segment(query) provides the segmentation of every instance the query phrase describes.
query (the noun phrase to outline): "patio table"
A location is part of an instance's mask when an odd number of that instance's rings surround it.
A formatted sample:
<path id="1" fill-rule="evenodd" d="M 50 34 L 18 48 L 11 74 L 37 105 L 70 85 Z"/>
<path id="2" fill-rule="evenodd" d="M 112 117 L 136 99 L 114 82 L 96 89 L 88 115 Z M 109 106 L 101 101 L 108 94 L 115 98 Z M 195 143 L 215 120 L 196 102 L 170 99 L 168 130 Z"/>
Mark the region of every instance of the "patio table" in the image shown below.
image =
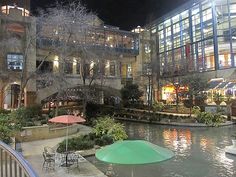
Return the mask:
<path id="1" fill-rule="evenodd" d="M 68 156 L 74 153 L 74 151 L 68 151 L 61 153 L 65 156 L 63 158 L 62 156 L 62 160 L 61 158 L 62 162 L 61 166 L 64 167 L 68 167 L 72 165 L 72 163 L 69 163 L 68 160 Z M 64 160 L 65 157 L 65 162 Z"/>

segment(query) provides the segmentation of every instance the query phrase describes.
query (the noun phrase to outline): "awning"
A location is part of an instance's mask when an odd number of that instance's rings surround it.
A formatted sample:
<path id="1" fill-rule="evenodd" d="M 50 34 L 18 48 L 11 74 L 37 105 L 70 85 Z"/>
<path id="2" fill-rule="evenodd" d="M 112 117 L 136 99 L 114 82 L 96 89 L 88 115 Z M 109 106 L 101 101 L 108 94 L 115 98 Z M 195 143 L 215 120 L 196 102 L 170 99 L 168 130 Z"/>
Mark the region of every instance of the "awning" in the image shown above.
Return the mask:
<path id="1" fill-rule="evenodd" d="M 215 89 L 222 89 L 228 84 L 230 83 L 228 82 L 221 82 L 220 85 L 219 83 Z"/>
<path id="2" fill-rule="evenodd" d="M 224 88 L 227 89 L 232 89 L 235 85 L 236 87 L 236 83 L 232 82 L 228 82 L 230 83 Z"/>
<path id="3" fill-rule="evenodd" d="M 208 89 L 213 89 L 217 87 L 222 81 L 220 80 L 216 80 L 218 81 L 210 81 L 208 84 Z"/>

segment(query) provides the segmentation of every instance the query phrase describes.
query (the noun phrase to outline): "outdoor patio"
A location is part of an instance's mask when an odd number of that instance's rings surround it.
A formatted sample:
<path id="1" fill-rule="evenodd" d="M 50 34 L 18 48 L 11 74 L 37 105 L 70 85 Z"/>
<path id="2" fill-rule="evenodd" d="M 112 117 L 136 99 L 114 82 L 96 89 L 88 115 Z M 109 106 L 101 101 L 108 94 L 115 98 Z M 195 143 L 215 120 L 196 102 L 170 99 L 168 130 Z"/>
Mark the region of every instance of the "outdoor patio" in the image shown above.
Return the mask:
<path id="1" fill-rule="evenodd" d="M 43 155 L 44 147 L 48 146 L 53 148 L 54 150 L 58 143 L 59 143 L 66 138 L 65 137 L 61 137 L 59 138 L 58 138 L 43 140 L 29 142 L 25 142 L 21 144 L 23 152 L 24 157 L 27 159 L 39 176 L 40 177 L 106 177 L 102 172 L 98 170 L 95 166 L 85 159 L 83 160 L 79 160 L 78 166 L 77 168 L 77 164 L 72 165 L 74 166 L 66 167 L 62 167 L 60 162 L 60 158 L 57 158 L 58 154 L 56 155 L 55 170 L 47 170 L 42 168 L 43 166 L 44 158 L 43 160 Z M 79 125 L 79 129 L 80 129 L 79 133 L 69 136 L 71 137 L 89 133 L 92 129 L 88 127 L 83 125 Z"/>
<path id="2" fill-rule="evenodd" d="M 42 165 L 44 160 L 42 155 L 34 155 L 36 156 L 31 156 L 26 158 L 31 164 L 34 169 L 38 174 L 41 177 L 84 177 L 107 177 L 93 165 L 85 159 L 84 160 L 79 162 L 79 167 L 75 164 L 69 167 L 61 167 L 59 161 L 56 161 L 55 168 L 55 170 L 50 170 L 42 169 Z"/>

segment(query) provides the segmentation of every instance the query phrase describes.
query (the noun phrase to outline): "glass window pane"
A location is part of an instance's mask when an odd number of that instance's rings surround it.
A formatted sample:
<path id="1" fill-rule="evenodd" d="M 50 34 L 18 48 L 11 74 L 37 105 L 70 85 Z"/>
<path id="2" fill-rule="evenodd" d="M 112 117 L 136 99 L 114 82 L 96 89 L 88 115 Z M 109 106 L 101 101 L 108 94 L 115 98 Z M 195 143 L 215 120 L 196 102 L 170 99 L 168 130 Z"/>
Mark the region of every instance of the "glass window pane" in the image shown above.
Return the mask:
<path id="1" fill-rule="evenodd" d="M 227 38 L 223 37 L 218 37 L 218 43 L 219 59 L 219 67 L 222 68 L 227 68 L 231 67 L 231 63 L 230 48 L 230 42 Z"/>
<path id="2" fill-rule="evenodd" d="M 164 22 L 166 28 L 167 27 L 171 25 L 171 20 L 169 19 Z"/>
<path id="3" fill-rule="evenodd" d="M 187 9 L 185 12 L 184 10 L 181 14 L 182 19 L 184 19 L 188 17 L 189 15 L 189 11 Z"/>
<path id="4" fill-rule="evenodd" d="M 212 19 L 212 10 L 210 8 L 202 12 L 203 18 L 203 22 L 207 21 Z"/>
<path id="5" fill-rule="evenodd" d="M 172 22 L 175 23 L 179 21 L 179 16 L 180 18 L 179 14 L 173 17 L 172 18 Z"/>
<path id="6" fill-rule="evenodd" d="M 162 30 L 163 28 L 163 23 L 162 23 L 158 25 L 158 30 Z"/>

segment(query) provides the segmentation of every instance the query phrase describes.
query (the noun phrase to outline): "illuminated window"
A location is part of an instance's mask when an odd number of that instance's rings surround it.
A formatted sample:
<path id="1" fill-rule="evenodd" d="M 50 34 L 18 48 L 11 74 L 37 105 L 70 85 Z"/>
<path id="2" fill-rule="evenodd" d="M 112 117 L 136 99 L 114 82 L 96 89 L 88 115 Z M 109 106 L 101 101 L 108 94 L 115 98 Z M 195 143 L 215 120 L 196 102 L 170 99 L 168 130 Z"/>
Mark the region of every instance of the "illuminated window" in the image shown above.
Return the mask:
<path id="1" fill-rule="evenodd" d="M 9 70 L 20 71 L 23 69 L 23 55 L 21 54 L 7 54 L 7 60 L 8 68 Z"/>
<path id="2" fill-rule="evenodd" d="M 171 35 L 171 27 L 167 27 L 166 30 L 166 37 L 172 36 Z"/>
<path id="3" fill-rule="evenodd" d="M 198 13 L 199 13 L 199 8 L 200 7 L 196 6 L 194 7 L 193 7 L 192 11 L 192 15 L 194 15 Z"/>
<path id="4" fill-rule="evenodd" d="M 230 12 L 232 13 L 236 13 L 236 4 L 231 4 L 230 7 Z"/>
<path id="5" fill-rule="evenodd" d="M 161 31 L 159 31 L 159 40 L 163 39 L 164 37 L 164 35 L 163 30 Z"/>
<path id="6" fill-rule="evenodd" d="M 169 19 L 164 22 L 165 26 L 166 27 L 171 25 L 171 20 Z"/>
<path id="7" fill-rule="evenodd" d="M 151 31 L 152 33 L 156 33 L 156 27 L 153 27 Z"/>
<path id="8" fill-rule="evenodd" d="M 175 24 L 174 23 L 173 30 L 174 34 L 180 32 L 180 27 L 179 23 Z"/>
<path id="9" fill-rule="evenodd" d="M 115 76 L 115 64 L 111 63 L 113 64 L 110 64 L 110 76 Z"/>
<path id="10" fill-rule="evenodd" d="M 129 64 L 127 66 L 127 78 L 132 78 L 132 66 L 133 65 Z"/>
<path id="11" fill-rule="evenodd" d="M 182 19 L 184 19 L 188 17 L 189 15 L 188 10 L 185 11 L 181 13 Z"/>
<path id="12" fill-rule="evenodd" d="M 162 23 L 158 25 L 158 30 L 162 30 L 163 28 L 163 23 Z"/>
<path id="13" fill-rule="evenodd" d="M 211 9 L 208 9 L 202 12 L 203 18 L 203 20 L 204 22 L 208 20 L 212 19 L 212 13 Z"/>
<path id="14" fill-rule="evenodd" d="M 179 14 L 173 17 L 172 18 L 172 22 L 175 23 L 179 21 Z"/>

